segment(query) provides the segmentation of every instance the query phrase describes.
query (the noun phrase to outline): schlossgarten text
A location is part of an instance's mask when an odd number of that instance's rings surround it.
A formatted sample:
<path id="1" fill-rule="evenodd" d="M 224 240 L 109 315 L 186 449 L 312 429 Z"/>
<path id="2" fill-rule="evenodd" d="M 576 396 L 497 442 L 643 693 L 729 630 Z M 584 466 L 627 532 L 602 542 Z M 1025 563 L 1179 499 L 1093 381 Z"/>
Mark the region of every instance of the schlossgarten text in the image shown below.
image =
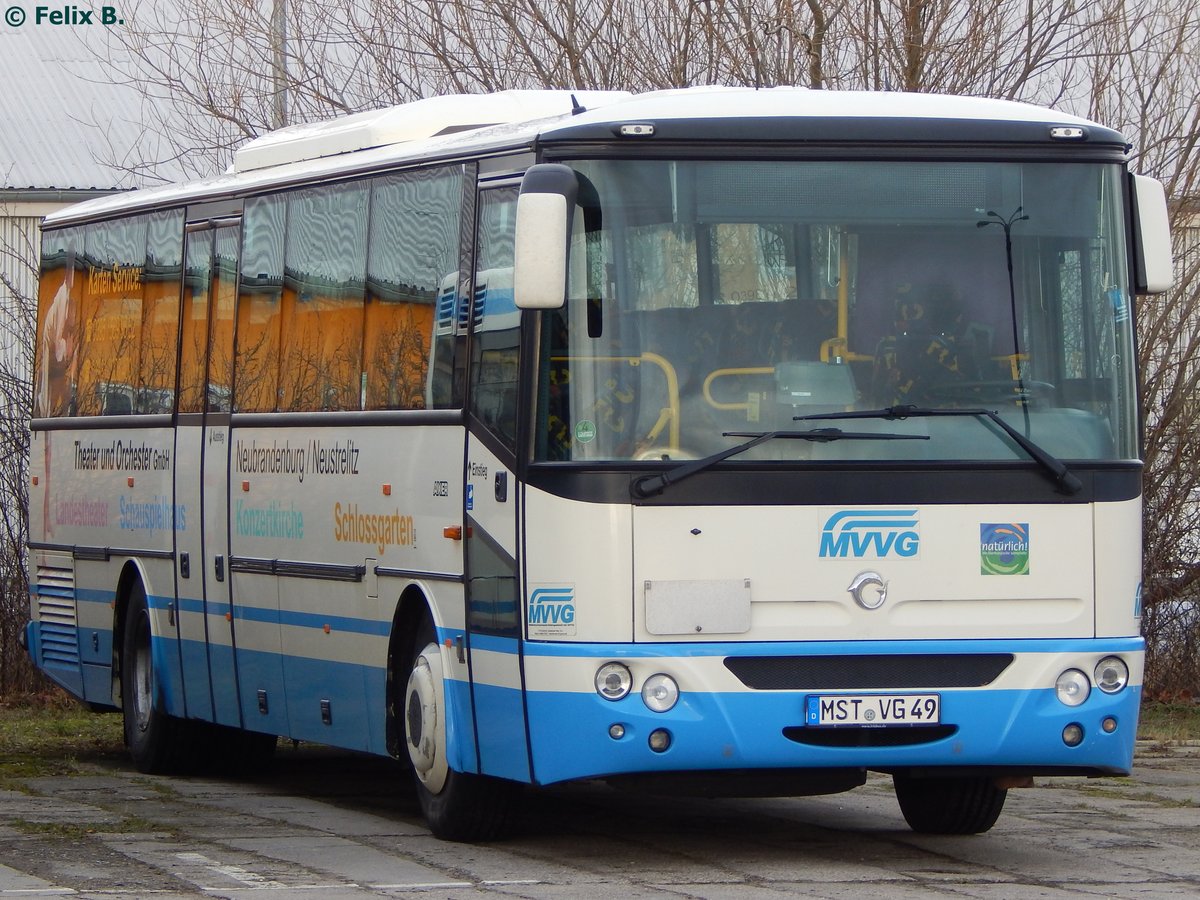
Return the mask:
<path id="1" fill-rule="evenodd" d="M 361 512 L 357 503 L 343 504 L 337 501 L 334 505 L 334 539 L 338 542 L 373 545 L 381 555 L 388 546 L 416 547 L 415 523 L 412 516 L 401 514 L 398 509 L 388 513 Z"/>

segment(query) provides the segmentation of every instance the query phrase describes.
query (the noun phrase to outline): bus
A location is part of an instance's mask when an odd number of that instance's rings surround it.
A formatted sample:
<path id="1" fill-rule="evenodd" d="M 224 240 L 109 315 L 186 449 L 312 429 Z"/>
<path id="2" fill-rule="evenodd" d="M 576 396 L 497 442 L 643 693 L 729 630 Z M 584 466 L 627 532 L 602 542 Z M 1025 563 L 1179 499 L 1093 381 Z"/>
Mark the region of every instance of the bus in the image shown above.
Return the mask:
<path id="1" fill-rule="evenodd" d="M 890 775 L 902 815 L 916 832 L 978 834 L 995 824 L 1009 791 L 1044 775 L 1126 775 L 1132 766 L 1142 680 L 1140 427 L 1133 296 L 1168 290 L 1173 269 L 1162 184 L 1131 172 L 1129 140 L 1095 122 L 1029 105 L 956 96 L 705 87 L 646 93 L 538 91 L 440 97 L 276 132 L 248 142 L 224 175 L 93 200 L 44 221 L 31 441 L 28 652 L 46 675 L 96 710 L 120 710 L 133 763 L 148 774 L 267 763 L 279 736 L 391 757 L 409 770 L 431 832 L 461 842 L 501 835 L 519 790 L 586 779 L 642 791 L 771 796 L 830 795 Z"/>

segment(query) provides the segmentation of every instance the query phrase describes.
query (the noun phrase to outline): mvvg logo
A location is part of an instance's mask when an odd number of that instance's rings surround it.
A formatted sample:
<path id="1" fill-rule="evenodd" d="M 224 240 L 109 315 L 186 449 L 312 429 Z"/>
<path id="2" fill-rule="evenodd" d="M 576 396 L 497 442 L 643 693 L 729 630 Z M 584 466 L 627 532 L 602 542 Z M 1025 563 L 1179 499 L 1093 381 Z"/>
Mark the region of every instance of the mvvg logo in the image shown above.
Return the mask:
<path id="1" fill-rule="evenodd" d="M 829 517 L 822 528 L 819 556 L 823 558 L 884 558 L 890 556 L 912 558 L 917 555 L 920 543 L 918 510 L 913 509 L 901 510 L 861 510 L 839 511 Z"/>
<path id="2" fill-rule="evenodd" d="M 536 627 L 540 633 L 574 634 L 575 620 L 574 587 L 561 585 L 534 588 L 530 594 L 527 617 L 531 631 Z"/>

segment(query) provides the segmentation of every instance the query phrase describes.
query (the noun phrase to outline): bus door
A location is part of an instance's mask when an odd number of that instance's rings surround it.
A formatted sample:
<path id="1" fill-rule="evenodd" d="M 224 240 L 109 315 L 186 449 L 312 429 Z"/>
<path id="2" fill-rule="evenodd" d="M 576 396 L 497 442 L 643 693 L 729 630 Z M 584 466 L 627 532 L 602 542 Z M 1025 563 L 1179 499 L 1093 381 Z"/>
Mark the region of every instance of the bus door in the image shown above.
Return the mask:
<path id="1" fill-rule="evenodd" d="M 513 242 L 516 187 L 483 190 L 479 196 L 476 261 L 471 322 L 470 424 L 464 478 L 466 537 L 465 559 L 467 608 L 473 704 L 481 773 L 527 782 L 531 780 L 523 691 L 521 612 L 518 552 L 519 491 L 514 477 L 517 419 L 520 316 L 514 305 L 512 291 Z"/>
<path id="2" fill-rule="evenodd" d="M 234 627 L 228 568 L 229 548 L 228 493 L 231 383 L 237 271 L 240 248 L 240 219 L 228 219 L 187 226 L 177 426 L 176 433 L 175 502 L 184 518 L 176 530 L 176 569 L 179 624 L 188 715 L 228 725 L 241 725 L 234 656 Z"/>

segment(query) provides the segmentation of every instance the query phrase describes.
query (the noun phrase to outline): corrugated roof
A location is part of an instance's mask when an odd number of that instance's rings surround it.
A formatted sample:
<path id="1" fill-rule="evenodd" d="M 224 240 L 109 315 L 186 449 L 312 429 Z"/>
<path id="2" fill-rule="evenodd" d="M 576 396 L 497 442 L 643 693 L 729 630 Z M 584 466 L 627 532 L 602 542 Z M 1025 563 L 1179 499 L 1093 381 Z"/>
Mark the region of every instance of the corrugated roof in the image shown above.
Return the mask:
<path id="1" fill-rule="evenodd" d="M 84 44 L 85 27 L 35 25 L 31 16 L 22 27 L 0 26 L 0 190 L 58 190 L 126 188 L 138 186 L 130 175 L 98 162 L 106 153 L 115 158 L 135 147 L 142 135 L 139 123 L 142 97 L 128 85 L 110 84 L 102 65 Z"/>

